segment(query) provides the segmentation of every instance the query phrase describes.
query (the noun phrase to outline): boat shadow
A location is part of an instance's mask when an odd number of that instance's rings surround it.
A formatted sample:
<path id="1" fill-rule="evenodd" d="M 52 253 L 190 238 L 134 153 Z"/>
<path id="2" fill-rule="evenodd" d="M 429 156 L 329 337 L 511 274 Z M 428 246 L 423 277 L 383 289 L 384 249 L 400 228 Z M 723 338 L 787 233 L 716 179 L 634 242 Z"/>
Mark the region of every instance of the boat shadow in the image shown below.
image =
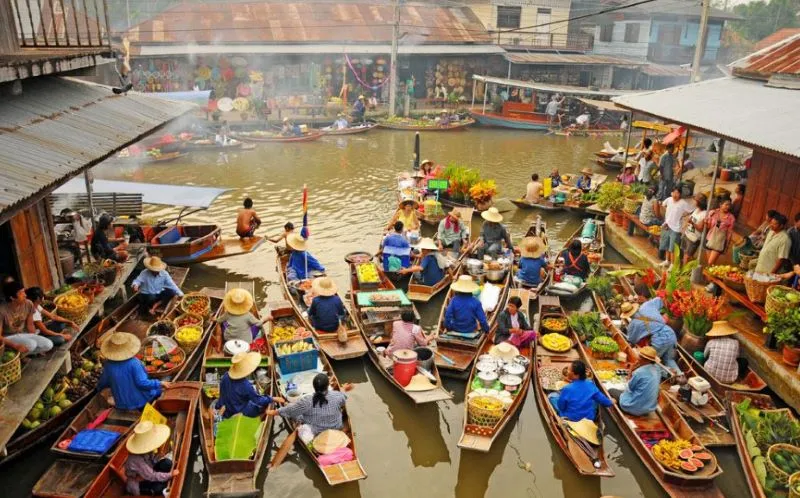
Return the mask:
<path id="1" fill-rule="evenodd" d="M 475 498 L 487 496 L 490 478 L 503 459 L 514 427 L 518 421 L 519 414 L 516 414 L 509 422 L 507 426 L 493 443 L 491 450 L 487 453 L 475 451 L 461 450 L 459 462 L 457 483 L 454 489 L 454 496 L 461 498 Z"/>

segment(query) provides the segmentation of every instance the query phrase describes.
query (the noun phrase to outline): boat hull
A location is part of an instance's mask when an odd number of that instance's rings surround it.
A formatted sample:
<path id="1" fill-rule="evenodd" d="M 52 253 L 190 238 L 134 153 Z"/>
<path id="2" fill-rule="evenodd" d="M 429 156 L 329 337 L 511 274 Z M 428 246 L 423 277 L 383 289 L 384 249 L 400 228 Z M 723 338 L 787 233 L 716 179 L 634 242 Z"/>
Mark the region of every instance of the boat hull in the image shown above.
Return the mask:
<path id="1" fill-rule="evenodd" d="M 330 136 L 337 136 L 358 134 L 365 133 L 377 127 L 377 123 L 369 123 L 369 125 L 352 127 L 340 130 L 330 128 L 328 129 L 325 128 L 321 129 L 325 135 Z"/>
<path id="2" fill-rule="evenodd" d="M 542 122 L 517 118 L 505 117 L 498 114 L 493 114 L 476 112 L 472 112 L 471 115 L 480 125 L 507 128 L 520 130 L 541 131 L 545 131 L 549 130 L 549 126 L 546 122 Z"/>
<path id="3" fill-rule="evenodd" d="M 464 130 L 476 122 L 474 119 L 466 119 L 451 124 L 445 127 L 439 126 L 433 126 L 429 127 L 423 126 L 405 126 L 401 124 L 395 124 L 384 122 L 376 123 L 379 128 L 403 131 L 438 132 L 442 132 Z"/>

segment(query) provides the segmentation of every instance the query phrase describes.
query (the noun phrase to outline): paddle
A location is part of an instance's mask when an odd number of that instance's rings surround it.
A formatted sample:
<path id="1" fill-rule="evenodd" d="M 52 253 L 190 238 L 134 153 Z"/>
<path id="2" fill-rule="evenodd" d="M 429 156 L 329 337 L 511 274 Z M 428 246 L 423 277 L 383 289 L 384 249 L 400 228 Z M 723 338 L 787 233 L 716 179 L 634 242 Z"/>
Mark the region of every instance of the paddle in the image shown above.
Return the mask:
<path id="1" fill-rule="evenodd" d="M 278 466 L 282 463 L 296 439 L 297 435 L 297 430 L 294 430 L 288 435 L 278 450 L 270 463 L 270 468 L 274 468 Z"/>
<path id="2" fill-rule="evenodd" d="M 438 356 L 451 365 L 455 365 L 455 361 L 434 349 L 431 350 Z"/>

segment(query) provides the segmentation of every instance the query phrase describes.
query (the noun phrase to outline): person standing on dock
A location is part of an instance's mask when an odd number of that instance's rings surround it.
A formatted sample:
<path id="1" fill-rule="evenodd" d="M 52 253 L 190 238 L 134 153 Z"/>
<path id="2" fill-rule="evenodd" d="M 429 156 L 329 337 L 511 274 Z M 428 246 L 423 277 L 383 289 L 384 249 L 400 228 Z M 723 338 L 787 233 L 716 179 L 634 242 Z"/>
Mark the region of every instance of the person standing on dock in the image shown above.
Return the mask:
<path id="1" fill-rule="evenodd" d="M 158 256 L 153 256 L 144 259 L 143 263 L 145 267 L 132 283 L 132 290 L 137 293 L 137 300 L 142 308 L 146 309 L 150 315 L 154 315 L 158 312 L 160 307 L 166 307 L 174 296 L 182 297 L 184 294 L 166 270 L 167 266 Z"/>
<path id="2" fill-rule="evenodd" d="M 784 263 L 788 263 L 791 245 L 791 240 L 785 229 L 787 220 L 786 216 L 781 213 L 775 213 L 769 221 L 769 226 L 770 230 L 766 237 L 762 248 L 756 261 L 755 272 L 767 274 L 774 273 L 780 273 Z"/>
<path id="3" fill-rule="evenodd" d="M 98 392 L 110 387 L 113 397 L 115 407 L 120 410 L 142 410 L 146 404 L 156 399 L 162 394 L 162 390 L 170 387 L 171 383 L 149 378 L 141 361 L 135 357 L 141 347 L 141 342 L 135 335 L 125 332 L 115 332 L 101 342 L 100 351 L 104 360 L 103 369 L 96 388 Z"/>
<path id="4" fill-rule="evenodd" d="M 470 275 L 461 275 L 458 280 L 451 285 L 451 289 L 455 294 L 448 304 L 445 311 L 444 326 L 448 333 L 471 337 L 476 337 L 480 334 L 476 330 L 478 323 L 483 333 L 488 333 L 490 328 L 480 300 L 473 295 L 479 288 Z"/>
<path id="5" fill-rule="evenodd" d="M 480 214 L 485 221 L 482 226 L 478 243 L 478 257 L 481 258 L 487 253 L 493 257 L 497 257 L 503 254 L 503 243 L 505 243 L 509 251 L 513 251 L 514 249 L 511 238 L 506 228 L 502 225 L 503 217 L 496 207 L 492 207 Z"/>
<path id="6" fill-rule="evenodd" d="M 681 231 L 683 223 L 683 218 L 692 213 L 695 208 L 691 203 L 681 198 L 681 193 L 680 188 L 674 187 L 670 198 L 665 199 L 662 203 L 664 210 L 664 223 L 662 227 L 659 244 L 659 257 L 665 260 L 660 264 L 665 267 L 678 262 L 672 261 L 674 249 L 676 245 L 680 246 L 681 242 Z"/>
<path id="7" fill-rule="evenodd" d="M 675 159 L 673 154 L 674 152 L 674 144 L 672 143 L 666 145 L 666 149 L 659 159 L 659 172 L 660 176 L 659 185 L 659 200 L 665 200 L 669 196 L 674 184 L 674 173 Z"/>

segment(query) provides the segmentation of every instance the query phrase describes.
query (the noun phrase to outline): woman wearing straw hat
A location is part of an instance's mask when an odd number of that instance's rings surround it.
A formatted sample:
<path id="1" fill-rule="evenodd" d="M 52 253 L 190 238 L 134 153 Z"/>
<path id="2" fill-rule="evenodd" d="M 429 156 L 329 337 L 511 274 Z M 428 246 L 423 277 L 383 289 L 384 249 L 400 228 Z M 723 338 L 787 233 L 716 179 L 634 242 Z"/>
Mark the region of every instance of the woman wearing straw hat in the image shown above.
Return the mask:
<path id="1" fill-rule="evenodd" d="M 179 477 L 179 470 L 172 470 L 173 462 L 168 458 L 156 460 L 159 450 L 169 441 L 170 433 L 169 426 L 162 424 L 155 424 L 149 420 L 137 423 L 132 434 L 125 443 L 129 454 L 125 463 L 126 490 L 129 495 L 136 496 L 162 496 L 171 479 Z"/>
<path id="2" fill-rule="evenodd" d="M 582 360 L 574 360 L 566 370 L 566 380 L 568 384 L 559 391 L 554 391 L 548 395 L 548 399 L 558 415 L 569 421 L 577 422 L 583 419 L 594 421 L 597 415 L 597 405 L 608 407 L 612 406 L 612 401 L 600 391 L 593 381 L 587 379 L 587 366 Z"/>
<path id="3" fill-rule="evenodd" d="M 543 256 L 546 249 L 544 242 L 540 237 L 525 237 L 520 244 L 520 251 L 521 255 L 519 265 L 519 269 L 515 277 L 518 281 L 524 285 L 534 287 L 539 285 L 542 279 L 546 275 L 547 261 Z"/>
<path id="4" fill-rule="evenodd" d="M 513 251 L 513 246 L 511 238 L 507 230 L 502 224 L 503 219 L 502 215 L 496 207 L 492 207 L 481 213 L 481 217 L 485 220 L 482 226 L 478 243 L 478 257 L 481 258 L 487 253 L 493 257 L 497 257 L 503 253 L 503 245 L 504 241 L 509 250 Z"/>
<path id="5" fill-rule="evenodd" d="M 169 388 L 170 383 L 149 378 L 140 360 L 135 357 L 141 346 L 140 340 L 134 335 L 126 332 L 115 332 L 103 340 L 100 349 L 101 356 L 105 359 L 102 372 L 97 385 L 97 390 L 101 391 L 105 388 L 110 388 L 113 396 L 116 408 L 122 410 L 142 410 L 146 404 L 161 396 L 162 388 Z"/>
<path id="6" fill-rule="evenodd" d="M 591 189 L 592 177 L 593 173 L 592 169 L 587 167 L 581 170 L 582 176 L 577 180 L 576 187 L 584 192 L 589 192 Z"/>
<path id="7" fill-rule="evenodd" d="M 233 340 L 239 340 L 251 345 L 256 336 L 260 333 L 263 321 L 253 315 L 251 311 L 254 305 L 254 300 L 249 291 L 239 288 L 235 288 L 228 291 L 223 300 L 224 311 L 218 319 L 215 333 L 218 352 L 224 343 Z"/>
<path id="8" fill-rule="evenodd" d="M 304 280 L 308 278 L 308 271 L 314 271 L 324 273 L 326 268 L 312 255 L 307 250 L 307 241 L 300 234 L 292 233 L 287 236 L 286 242 L 291 252 L 286 268 L 286 276 L 289 281 Z"/>
<path id="9" fill-rule="evenodd" d="M 462 275 L 450 286 L 455 294 L 445 310 L 444 326 L 449 334 L 456 334 L 474 338 L 479 335 L 476 330 L 479 323 L 484 333 L 488 333 L 490 328 L 481 303 L 473 294 L 479 289 L 478 284 L 474 282 L 470 275 Z"/>
<path id="10" fill-rule="evenodd" d="M 704 368 L 712 377 L 722 383 L 731 384 L 739 377 L 739 367 L 738 363 L 739 349 L 739 342 L 733 337 L 738 331 L 726 321 L 714 321 L 711 330 L 705 335 L 709 339 L 704 350 L 705 361 Z"/>
<path id="11" fill-rule="evenodd" d="M 258 394 L 248 378 L 258 367 L 261 362 L 261 354 L 257 352 L 241 352 L 233 356 L 231 360 L 231 367 L 222 377 L 220 381 L 220 396 L 216 403 L 216 410 L 226 419 L 240 413 L 247 417 L 259 417 L 272 402 L 285 403 L 284 398 L 264 396 Z"/>
<path id="12" fill-rule="evenodd" d="M 420 222 L 417 213 L 417 209 L 419 205 L 417 201 L 411 198 L 406 198 L 401 201 L 398 208 L 388 225 L 386 229 L 388 231 L 392 229 L 397 221 L 402 221 L 405 232 L 418 232 L 420 228 Z"/>
<path id="13" fill-rule="evenodd" d="M 137 293 L 137 299 L 143 310 L 146 309 L 150 315 L 154 315 L 158 312 L 160 307 L 166 307 L 174 296 L 182 297 L 184 294 L 166 270 L 167 266 L 158 256 L 152 256 L 144 259 L 143 263 L 145 267 L 132 283 L 132 290 Z"/>
<path id="14" fill-rule="evenodd" d="M 421 251 L 421 257 L 420 264 L 409 267 L 400 271 L 400 274 L 413 273 L 413 279 L 420 282 L 424 285 L 430 287 L 434 286 L 444 278 L 447 270 L 447 261 L 445 257 L 437 254 L 438 247 L 431 238 L 421 238 L 420 243 L 414 247 Z"/>
<path id="15" fill-rule="evenodd" d="M 659 390 L 661 381 L 661 368 L 657 365 L 660 361 L 658 354 L 652 346 L 646 346 L 638 350 L 639 358 L 632 372 L 625 390 L 615 389 L 608 389 L 611 397 L 617 399 L 622 410 L 634 416 L 643 416 L 653 412 L 657 409 L 658 405 Z"/>
<path id="16" fill-rule="evenodd" d="M 677 338 L 674 331 L 666 322 L 660 311 L 663 306 L 661 298 L 654 298 L 642 304 L 633 316 L 627 327 L 627 339 L 630 344 L 635 345 L 642 343 L 644 339 L 649 339 L 649 344 L 656 350 L 661 361 L 667 368 L 680 372 L 679 368 L 675 360 L 676 354 Z"/>
<path id="17" fill-rule="evenodd" d="M 308 310 L 308 316 L 311 324 L 315 330 L 323 332 L 336 332 L 339 328 L 341 320 L 347 315 L 342 301 L 338 294 L 338 290 L 334 281 L 329 277 L 318 277 L 312 283 L 312 292 L 314 296 L 311 304 Z"/>

